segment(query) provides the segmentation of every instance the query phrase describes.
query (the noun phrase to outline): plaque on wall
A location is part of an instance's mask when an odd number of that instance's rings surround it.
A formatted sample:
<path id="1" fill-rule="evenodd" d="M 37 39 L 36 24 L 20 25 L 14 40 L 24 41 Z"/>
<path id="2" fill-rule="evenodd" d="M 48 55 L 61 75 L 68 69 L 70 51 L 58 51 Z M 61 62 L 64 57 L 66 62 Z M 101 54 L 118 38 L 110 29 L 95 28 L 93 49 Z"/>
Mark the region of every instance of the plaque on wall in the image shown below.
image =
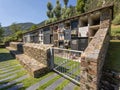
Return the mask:
<path id="1" fill-rule="evenodd" d="M 78 37 L 88 37 L 88 27 L 80 27 L 78 31 Z"/>
<path id="2" fill-rule="evenodd" d="M 58 30 L 61 32 L 65 31 L 64 30 L 64 24 L 62 23 L 61 22 L 58 26 Z"/>
<path id="3" fill-rule="evenodd" d="M 50 44 L 50 34 L 48 33 L 49 34 L 44 34 L 44 44 Z"/>
<path id="4" fill-rule="evenodd" d="M 71 30 L 64 30 L 64 39 L 67 40 L 71 40 Z"/>
<path id="5" fill-rule="evenodd" d="M 71 29 L 75 29 L 78 28 L 78 22 L 79 24 L 78 20 L 75 20 L 71 21 Z"/>

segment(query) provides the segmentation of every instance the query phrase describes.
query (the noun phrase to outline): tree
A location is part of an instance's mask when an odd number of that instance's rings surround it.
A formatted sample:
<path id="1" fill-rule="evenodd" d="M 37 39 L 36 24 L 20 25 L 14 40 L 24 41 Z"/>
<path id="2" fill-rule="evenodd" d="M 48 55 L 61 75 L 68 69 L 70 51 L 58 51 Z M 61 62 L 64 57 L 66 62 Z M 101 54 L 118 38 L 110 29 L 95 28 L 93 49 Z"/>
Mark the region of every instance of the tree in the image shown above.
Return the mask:
<path id="1" fill-rule="evenodd" d="M 76 9 L 78 13 L 83 13 L 84 12 L 85 0 L 77 0 L 77 2 Z"/>
<path id="2" fill-rule="evenodd" d="M 47 15 L 49 19 L 48 20 L 47 19 L 45 23 L 47 24 L 52 22 L 52 19 L 54 18 L 53 7 L 53 6 L 50 1 L 49 3 L 48 1 L 47 6 L 47 10 L 48 8 Z"/>
<path id="3" fill-rule="evenodd" d="M 62 0 L 64 1 L 64 5 L 66 9 L 67 7 L 67 3 L 68 5 L 69 0 Z"/>
<path id="4" fill-rule="evenodd" d="M 15 23 L 13 23 L 10 27 L 11 32 L 12 30 L 12 35 L 10 37 L 10 41 L 18 41 L 23 38 L 21 36 L 23 33 L 21 29 L 21 26 Z"/>
<path id="5" fill-rule="evenodd" d="M 37 29 L 39 27 L 36 25 L 32 25 L 30 29 L 30 31 L 33 30 Z"/>
<path id="6" fill-rule="evenodd" d="M 53 7 L 53 6 L 50 1 L 49 3 L 48 1 L 47 6 L 48 10 L 52 11 Z"/>
<path id="7" fill-rule="evenodd" d="M 10 29 L 12 33 L 13 34 L 20 30 L 21 30 L 21 26 L 15 23 L 13 23 L 10 27 Z"/>
<path id="8" fill-rule="evenodd" d="M 1 25 L 0 23 L 0 42 L 2 42 L 4 31 L 4 30 Z"/>
<path id="9" fill-rule="evenodd" d="M 48 8 L 47 14 L 48 18 L 53 18 L 54 17 L 53 13 L 52 9 L 53 11 L 53 6 L 50 1 L 49 3 L 48 1 L 47 6 L 47 10 Z"/>
<path id="10" fill-rule="evenodd" d="M 56 7 L 54 9 L 54 13 L 55 17 L 59 20 L 61 17 L 61 5 L 59 1 L 60 0 L 57 0 L 56 3 Z"/>

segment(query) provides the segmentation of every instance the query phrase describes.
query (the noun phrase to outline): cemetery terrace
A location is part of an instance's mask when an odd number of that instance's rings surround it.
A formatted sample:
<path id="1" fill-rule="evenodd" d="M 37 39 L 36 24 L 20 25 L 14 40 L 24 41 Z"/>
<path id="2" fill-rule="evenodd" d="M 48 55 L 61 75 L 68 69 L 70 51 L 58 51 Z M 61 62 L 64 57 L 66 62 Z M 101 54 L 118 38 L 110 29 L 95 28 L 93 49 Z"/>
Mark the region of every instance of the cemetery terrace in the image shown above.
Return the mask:
<path id="1" fill-rule="evenodd" d="M 17 50 L 16 52 L 10 52 L 15 54 L 17 59 L 19 60 L 21 64 L 25 67 L 32 76 L 37 77 L 44 73 L 49 72 L 47 71 L 53 70 L 58 73 L 76 83 L 76 84 L 80 84 L 80 90 L 97 90 L 101 88 L 101 84 L 100 82 L 102 73 L 102 69 L 104 64 L 106 54 L 108 46 L 109 46 L 110 34 L 110 30 L 111 22 L 113 14 L 113 5 L 108 5 L 92 11 L 76 16 L 63 20 L 55 22 L 32 31 L 31 31 L 24 33 L 23 38 L 23 43 L 10 43 L 10 47 L 6 47 L 11 51 L 14 47 L 14 51 Z M 20 50 L 23 50 L 22 53 L 18 53 Z"/>

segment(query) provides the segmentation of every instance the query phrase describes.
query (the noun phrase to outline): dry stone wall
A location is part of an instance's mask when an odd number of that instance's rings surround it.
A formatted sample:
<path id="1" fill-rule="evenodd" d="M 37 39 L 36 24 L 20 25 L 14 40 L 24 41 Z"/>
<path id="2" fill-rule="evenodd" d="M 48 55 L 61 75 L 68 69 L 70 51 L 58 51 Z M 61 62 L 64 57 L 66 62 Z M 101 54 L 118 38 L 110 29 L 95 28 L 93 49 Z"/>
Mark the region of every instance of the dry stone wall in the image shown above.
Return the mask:
<path id="1" fill-rule="evenodd" d="M 20 52 L 23 52 L 23 43 L 21 42 L 10 42 L 10 47 L 15 49 L 16 50 Z"/>
<path id="2" fill-rule="evenodd" d="M 49 66 L 50 60 L 50 51 L 51 45 L 44 45 L 31 43 L 28 43 L 24 44 L 23 48 L 24 46 L 24 54 L 32 58 L 45 65 Z"/>
<path id="3" fill-rule="evenodd" d="M 112 16 L 111 13 L 111 9 L 106 9 L 102 11 L 101 12 L 100 24 L 100 28 L 97 32 L 94 37 L 91 41 L 88 46 L 84 52 L 81 57 L 81 77 L 80 81 L 81 89 L 79 90 L 99 90 L 100 81 L 102 72 L 102 68 L 104 63 L 105 57 L 107 50 L 107 49 L 109 45 L 110 35 L 109 30 L 110 30 L 109 26 L 110 28 L 111 16 Z"/>
<path id="4" fill-rule="evenodd" d="M 39 77 L 43 74 L 49 71 L 50 71 L 51 67 L 51 55 L 50 51 L 51 45 L 44 45 L 32 43 L 27 43 L 23 45 L 23 43 L 19 42 L 11 42 L 10 45 L 11 46 L 6 48 L 9 49 L 12 55 L 16 57 L 17 59 L 29 73 L 31 76 L 35 77 Z"/>

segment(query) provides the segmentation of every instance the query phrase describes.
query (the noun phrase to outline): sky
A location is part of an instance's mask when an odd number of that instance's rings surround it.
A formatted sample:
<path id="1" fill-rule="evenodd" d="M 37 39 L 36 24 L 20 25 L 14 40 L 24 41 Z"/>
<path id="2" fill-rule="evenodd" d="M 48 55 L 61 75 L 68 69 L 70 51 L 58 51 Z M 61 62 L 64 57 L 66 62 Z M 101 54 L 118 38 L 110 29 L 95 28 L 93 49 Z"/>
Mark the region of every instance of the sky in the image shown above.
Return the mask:
<path id="1" fill-rule="evenodd" d="M 37 24 L 49 18 L 47 16 L 46 14 L 47 8 L 47 6 L 46 6 L 48 1 L 52 2 L 53 6 L 55 6 L 56 2 L 56 0 L 0 0 L 0 22 L 2 26 L 8 26 L 12 24 L 13 23 L 20 23 L 31 22 Z M 76 5 L 76 1 L 78 0 L 69 0 L 68 6 L 71 5 L 75 6 Z M 63 0 L 59 0 L 62 5 L 63 7 Z"/>

